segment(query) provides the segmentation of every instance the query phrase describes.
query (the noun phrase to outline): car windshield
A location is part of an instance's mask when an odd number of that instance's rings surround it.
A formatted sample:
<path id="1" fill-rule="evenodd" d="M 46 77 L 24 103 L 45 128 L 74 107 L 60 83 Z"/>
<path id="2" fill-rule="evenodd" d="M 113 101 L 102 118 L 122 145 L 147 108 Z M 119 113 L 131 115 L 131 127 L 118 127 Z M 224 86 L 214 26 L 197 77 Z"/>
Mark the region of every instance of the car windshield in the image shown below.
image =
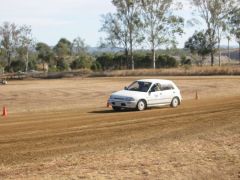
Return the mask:
<path id="1" fill-rule="evenodd" d="M 149 89 L 152 83 L 150 82 L 138 81 L 133 82 L 129 87 L 128 85 L 127 90 L 132 91 L 147 92 Z"/>

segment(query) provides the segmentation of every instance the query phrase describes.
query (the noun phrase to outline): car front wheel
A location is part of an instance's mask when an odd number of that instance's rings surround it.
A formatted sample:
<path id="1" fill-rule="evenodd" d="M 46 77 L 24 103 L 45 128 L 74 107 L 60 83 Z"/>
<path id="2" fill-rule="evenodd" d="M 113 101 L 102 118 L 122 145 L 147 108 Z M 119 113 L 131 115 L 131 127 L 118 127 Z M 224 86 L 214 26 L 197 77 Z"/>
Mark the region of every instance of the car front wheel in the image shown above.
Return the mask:
<path id="1" fill-rule="evenodd" d="M 140 111 L 144 111 L 142 110 L 146 109 L 146 102 L 144 100 L 140 100 L 137 105 L 137 110 Z"/>
<path id="2" fill-rule="evenodd" d="M 172 100 L 171 105 L 171 107 L 176 108 L 179 104 L 179 99 L 176 97 L 175 96 Z"/>

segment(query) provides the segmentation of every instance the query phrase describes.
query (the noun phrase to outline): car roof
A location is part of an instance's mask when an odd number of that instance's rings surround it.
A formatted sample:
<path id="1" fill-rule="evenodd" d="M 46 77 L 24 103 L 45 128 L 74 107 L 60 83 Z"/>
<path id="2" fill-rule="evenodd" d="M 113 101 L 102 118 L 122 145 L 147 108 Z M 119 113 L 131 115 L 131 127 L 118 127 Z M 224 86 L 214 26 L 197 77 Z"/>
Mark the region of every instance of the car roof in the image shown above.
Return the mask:
<path id="1" fill-rule="evenodd" d="M 162 84 L 171 83 L 172 85 L 173 82 L 169 80 L 161 79 L 141 79 L 136 81 L 141 81 L 155 83 L 161 83 L 159 84 L 164 83 Z"/>

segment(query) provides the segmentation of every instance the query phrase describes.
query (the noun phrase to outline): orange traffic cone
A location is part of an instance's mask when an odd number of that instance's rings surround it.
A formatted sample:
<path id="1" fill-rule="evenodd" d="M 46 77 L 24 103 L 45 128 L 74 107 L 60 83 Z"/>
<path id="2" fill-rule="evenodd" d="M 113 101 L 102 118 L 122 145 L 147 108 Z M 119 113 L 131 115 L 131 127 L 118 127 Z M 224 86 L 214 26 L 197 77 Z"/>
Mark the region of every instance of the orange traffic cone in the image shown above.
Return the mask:
<path id="1" fill-rule="evenodd" d="M 5 107 L 4 105 L 3 110 L 2 116 L 8 117 L 6 116 L 8 115 L 6 105 Z"/>

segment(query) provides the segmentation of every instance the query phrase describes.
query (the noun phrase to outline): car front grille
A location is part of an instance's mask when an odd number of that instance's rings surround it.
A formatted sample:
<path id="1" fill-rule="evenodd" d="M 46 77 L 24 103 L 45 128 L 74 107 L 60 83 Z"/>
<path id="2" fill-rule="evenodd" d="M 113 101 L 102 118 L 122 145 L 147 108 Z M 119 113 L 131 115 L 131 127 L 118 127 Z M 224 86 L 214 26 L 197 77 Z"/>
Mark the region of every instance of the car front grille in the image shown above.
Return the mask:
<path id="1" fill-rule="evenodd" d="M 118 97 L 114 97 L 114 100 L 124 100 L 124 98 Z"/>

